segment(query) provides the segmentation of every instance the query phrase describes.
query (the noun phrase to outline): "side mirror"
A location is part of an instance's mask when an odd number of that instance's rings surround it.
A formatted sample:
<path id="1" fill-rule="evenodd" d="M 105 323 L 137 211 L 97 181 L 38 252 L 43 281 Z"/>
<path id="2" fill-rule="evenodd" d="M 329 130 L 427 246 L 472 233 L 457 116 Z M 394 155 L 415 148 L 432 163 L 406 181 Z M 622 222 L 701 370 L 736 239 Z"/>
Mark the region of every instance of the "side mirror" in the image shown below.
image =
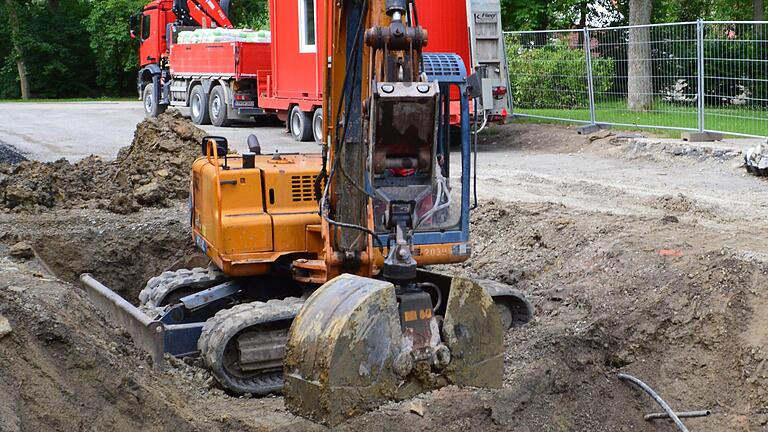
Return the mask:
<path id="1" fill-rule="evenodd" d="M 208 155 L 209 142 L 212 140 L 215 142 L 216 148 L 216 152 L 218 157 L 226 157 L 228 153 L 228 143 L 227 138 L 219 136 L 204 136 L 201 142 L 201 149 L 203 157 Z"/>
<path id="2" fill-rule="evenodd" d="M 136 39 L 136 33 L 137 19 L 136 14 L 134 14 L 130 16 L 129 25 L 129 31 L 131 39 Z"/>
<path id="3" fill-rule="evenodd" d="M 261 155 L 261 149 L 260 144 L 258 139 L 255 134 L 250 134 L 247 138 L 247 145 L 250 151 L 251 152 L 257 155 Z"/>

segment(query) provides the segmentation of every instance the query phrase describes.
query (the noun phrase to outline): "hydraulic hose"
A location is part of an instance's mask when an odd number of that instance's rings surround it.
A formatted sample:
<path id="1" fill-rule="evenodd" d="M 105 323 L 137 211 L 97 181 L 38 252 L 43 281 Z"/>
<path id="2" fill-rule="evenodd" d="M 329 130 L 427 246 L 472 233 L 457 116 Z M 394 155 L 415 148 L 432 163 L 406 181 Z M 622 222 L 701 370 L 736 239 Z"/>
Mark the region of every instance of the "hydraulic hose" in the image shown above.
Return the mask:
<path id="1" fill-rule="evenodd" d="M 671 408 L 655 391 L 642 381 L 630 375 L 619 372 L 618 377 L 621 380 L 630 382 L 638 386 L 654 399 L 665 412 L 673 421 L 681 432 L 690 432 Z"/>

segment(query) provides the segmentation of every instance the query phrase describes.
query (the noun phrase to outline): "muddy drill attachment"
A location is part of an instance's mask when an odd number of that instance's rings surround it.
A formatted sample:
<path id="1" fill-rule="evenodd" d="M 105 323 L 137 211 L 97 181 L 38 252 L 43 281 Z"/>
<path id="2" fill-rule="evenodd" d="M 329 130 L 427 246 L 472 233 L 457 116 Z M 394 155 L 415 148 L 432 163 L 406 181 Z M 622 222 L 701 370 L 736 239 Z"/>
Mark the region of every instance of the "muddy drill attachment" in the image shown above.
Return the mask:
<path id="1" fill-rule="evenodd" d="M 331 78 L 346 82 L 347 87 L 332 93 L 326 103 L 343 105 L 341 118 L 330 117 L 329 161 L 332 167 L 320 208 L 328 231 L 326 261 L 329 275 L 341 274 L 314 291 L 296 317 L 289 332 L 284 371 L 286 405 L 292 412 L 331 426 L 392 400 L 401 400 L 448 384 L 501 388 L 503 377 L 503 325 L 495 300 L 481 285 L 467 279 L 441 277 L 417 270 L 431 254 L 434 264 L 464 261 L 468 257 L 469 167 L 468 93 L 462 59 L 448 53 L 423 59 L 421 49 L 427 44 L 427 33 L 415 21 L 415 2 L 389 0 L 385 2 L 345 1 L 334 11 L 334 25 L 346 26 L 346 35 L 366 23 L 365 49 L 359 39 L 347 39 L 346 49 L 332 53 Z M 458 86 L 462 113 L 462 175 L 460 187 L 450 188 L 449 142 L 450 85 Z M 366 267 L 366 259 L 380 251 L 384 259 L 380 269 Z M 344 58 L 344 75 L 336 75 Z M 351 151 L 358 151 L 354 160 L 347 157 Z M 386 17 L 376 16 L 377 11 L 386 11 Z M 354 110 L 355 103 L 363 104 L 363 109 Z M 344 191 L 344 200 L 339 199 L 338 190 Z M 346 175 L 333 177 L 339 169 Z M 371 243 L 381 243 L 377 251 Z"/>
<path id="2" fill-rule="evenodd" d="M 351 417 L 373 409 L 390 400 L 402 400 L 422 392 L 450 385 L 498 388 L 502 386 L 503 363 L 503 329 L 492 298 L 478 285 L 466 279 L 454 278 L 449 292 L 441 325 L 432 310 L 431 301 L 422 298 L 415 292 L 398 294 L 398 287 L 389 282 L 345 274 L 331 280 L 311 296 L 292 325 L 286 352 L 284 393 L 289 410 L 318 422 L 333 426 Z"/>

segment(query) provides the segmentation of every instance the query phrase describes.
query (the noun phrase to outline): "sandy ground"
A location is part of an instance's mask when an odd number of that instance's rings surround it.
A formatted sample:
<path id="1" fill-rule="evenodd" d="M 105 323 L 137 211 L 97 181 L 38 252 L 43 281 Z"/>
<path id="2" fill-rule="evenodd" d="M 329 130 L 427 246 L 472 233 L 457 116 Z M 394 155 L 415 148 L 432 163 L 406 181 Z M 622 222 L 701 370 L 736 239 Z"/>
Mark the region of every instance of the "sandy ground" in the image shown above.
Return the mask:
<path id="1" fill-rule="evenodd" d="M 613 132 L 605 138 L 592 141 L 587 137 L 577 135 L 572 128 L 540 125 L 535 127 L 513 126 L 496 128 L 485 139 L 479 153 L 478 190 L 480 198 L 535 202 L 555 202 L 579 209 L 624 214 L 661 214 L 667 209 L 653 200 L 670 195 L 677 201 L 688 199 L 698 212 L 705 212 L 710 209 L 722 216 L 755 218 L 768 222 L 768 195 L 765 190 L 765 182 L 746 173 L 740 168 L 742 161 L 738 156 L 728 159 L 675 156 L 657 151 L 653 148 L 638 149 L 632 140 L 616 138 L 621 132 Z M 512 144 L 509 135 L 514 135 Z"/>
<path id="2" fill-rule="evenodd" d="M 509 125 L 492 130 L 480 143 L 478 190 L 482 205 L 472 213 L 473 259 L 462 265 L 441 267 L 440 271 L 499 280 L 524 291 L 536 306 L 536 319 L 529 325 L 506 333 L 505 387 L 496 390 L 448 388 L 379 409 L 343 424 L 339 430 L 544 431 L 673 431 L 670 422 L 646 423 L 641 416 L 658 410 L 645 395 L 616 380 L 617 372 L 630 372 L 652 385 L 676 410 L 712 409 L 710 418 L 685 420 L 692 431 L 758 431 L 768 426 L 768 321 L 768 294 L 763 289 L 768 276 L 768 180 L 745 175 L 736 157 L 679 155 L 612 136 L 581 137 L 568 127 L 533 125 Z M 74 282 L 79 272 L 92 271 L 132 301 L 146 279 L 161 270 L 182 266 L 193 257 L 182 203 L 121 215 L 98 209 L 72 208 L 34 214 L 0 213 L 0 241 L 8 246 L 25 239 L 34 246 L 37 258 L 25 262 L 4 256 L 0 261 L 0 313 L 9 319 L 14 331 L 0 340 L 0 430 L 324 430 L 287 412 L 280 397 L 257 399 L 232 398 L 214 386 L 205 371 L 178 361 L 166 372 L 152 371 L 146 356 L 134 349 L 126 335 L 104 323 Z"/>
<path id="3" fill-rule="evenodd" d="M 52 161 L 62 158 L 75 161 L 93 154 L 106 160 L 114 159 L 119 149 L 131 142 L 137 124 L 145 118 L 141 102 L 126 101 L 106 102 L 41 103 L 0 103 L 0 144 L 11 145 L 30 160 Z M 209 134 L 228 137 L 232 147 L 242 151 L 247 150 L 246 139 L 249 134 L 256 134 L 262 143 L 263 151 L 271 153 L 277 150 L 282 152 L 317 151 L 315 143 L 297 143 L 277 125 L 257 127 L 252 124 L 239 124 L 231 127 L 221 128 L 208 125 L 202 128 Z M 181 110 L 186 116 L 189 110 Z"/>

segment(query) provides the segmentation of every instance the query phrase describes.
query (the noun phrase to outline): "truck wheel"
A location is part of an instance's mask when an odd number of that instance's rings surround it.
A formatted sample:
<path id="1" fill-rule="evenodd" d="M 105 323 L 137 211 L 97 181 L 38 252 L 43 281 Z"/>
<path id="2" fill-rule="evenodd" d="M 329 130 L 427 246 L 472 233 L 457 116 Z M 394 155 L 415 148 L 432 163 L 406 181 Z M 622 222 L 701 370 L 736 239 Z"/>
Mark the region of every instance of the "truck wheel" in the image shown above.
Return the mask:
<path id="1" fill-rule="evenodd" d="M 310 114 L 303 111 L 297 106 L 294 106 L 289 117 L 289 128 L 293 137 L 297 141 L 309 141 L 313 138 L 312 123 Z"/>
<path id="2" fill-rule="evenodd" d="M 156 117 L 161 114 L 166 110 L 166 105 L 160 105 L 157 103 L 157 99 L 153 93 L 153 83 L 148 83 L 144 88 L 142 97 L 144 105 L 145 115 L 149 117 Z"/>
<path id="3" fill-rule="evenodd" d="M 225 99 L 224 89 L 220 86 L 216 86 L 211 92 L 209 102 L 209 110 L 211 122 L 214 126 L 223 127 L 227 126 L 231 123 L 227 115 L 227 107 Z"/>
<path id="4" fill-rule="evenodd" d="M 199 125 L 210 124 L 210 118 L 208 106 L 208 101 L 201 85 L 197 85 L 192 89 L 190 97 L 190 109 L 191 119 L 194 123 Z"/>
<path id="5" fill-rule="evenodd" d="M 312 127 L 314 139 L 317 144 L 322 145 L 323 139 L 323 125 L 322 127 L 323 119 L 323 108 L 317 108 L 313 114 L 312 123 Z"/>

